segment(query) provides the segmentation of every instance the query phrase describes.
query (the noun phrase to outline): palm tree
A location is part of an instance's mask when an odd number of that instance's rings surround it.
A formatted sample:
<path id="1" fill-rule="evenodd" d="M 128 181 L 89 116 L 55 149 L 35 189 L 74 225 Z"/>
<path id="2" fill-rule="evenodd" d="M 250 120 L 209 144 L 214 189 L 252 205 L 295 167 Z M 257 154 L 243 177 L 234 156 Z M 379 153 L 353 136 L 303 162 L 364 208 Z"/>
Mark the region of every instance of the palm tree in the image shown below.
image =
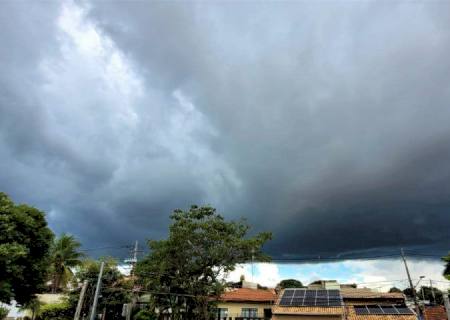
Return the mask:
<path id="1" fill-rule="evenodd" d="M 65 285 L 70 276 L 73 274 L 71 268 L 81 265 L 84 254 L 79 251 L 81 244 L 76 240 L 74 236 L 63 233 L 60 237 L 55 239 L 52 247 L 51 256 L 52 280 L 52 292 L 55 293 L 59 289 L 61 285 Z"/>

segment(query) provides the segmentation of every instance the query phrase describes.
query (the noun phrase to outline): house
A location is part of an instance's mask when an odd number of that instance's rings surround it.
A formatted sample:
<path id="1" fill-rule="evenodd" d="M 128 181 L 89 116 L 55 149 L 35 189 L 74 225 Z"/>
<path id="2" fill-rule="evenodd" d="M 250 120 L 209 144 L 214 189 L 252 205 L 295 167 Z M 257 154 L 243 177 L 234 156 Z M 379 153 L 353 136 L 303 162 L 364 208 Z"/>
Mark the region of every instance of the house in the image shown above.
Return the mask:
<path id="1" fill-rule="evenodd" d="M 332 290 L 321 289 L 289 288 L 281 291 L 274 307 L 272 308 L 273 320 L 339 320 L 343 319 L 344 313 L 344 309 L 339 290 L 332 289 Z"/>
<path id="2" fill-rule="evenodd" d="M 306 288 L 290 289 L 282 290 L 272 310 L 273 316 L 273 320 L 380 320 L 416 320 L 417 316 L 412 310 L 405 305 L 405 296 L 401 293 L 384 293 L 376 292 L 366 288 L 354 288 L 347 285 L 341 289 L 324 289 L 326 283 L 322 283 L 323 287 L 315 289 Z"/>
<path id="3" fill-rule="evenodd" d="M 309 289 L 317 289 L 338 290 L 342 287 L 341 286 L 336 280 L 318 280 L 313 282 L 306 287 Z"/>
<path id="4" fill-rule="evenodd" d="M 404 294 L 396 292 L 377 292 L 367 288 L 345 288 L 341 289 L 341 293 L 345 307 L 345 320 L 417 320 L 417 316 L 414 311 L 407 307 Z"/>
<path id="5" fill-rule="evenodd" d="M 345 305 L 355 305 L 376 304 L 390 305 L 392 304 L 405 305 L 405 295 L 400 292 L 378 292 L 368 288 L 355 288 L 343 287 L 340 291 Z"/>
<path id="6" fill-rule="evenodd" d="M 272 306 L 276 299 L 276 292 L 272 289 L 261 289 L 244 287 L 242 288 L 231 288 L 221 295 L 218 302 L 217 319 L 224 320 L 266 320 L 272 318 Z"/>

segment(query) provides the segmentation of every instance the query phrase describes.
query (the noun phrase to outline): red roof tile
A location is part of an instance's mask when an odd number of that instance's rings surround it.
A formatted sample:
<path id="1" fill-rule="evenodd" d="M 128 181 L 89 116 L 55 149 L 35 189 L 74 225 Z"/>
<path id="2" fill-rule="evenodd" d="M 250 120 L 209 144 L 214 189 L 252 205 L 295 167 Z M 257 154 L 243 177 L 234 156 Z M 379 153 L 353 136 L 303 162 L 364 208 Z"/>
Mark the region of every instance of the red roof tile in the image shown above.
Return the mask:
<path id="1" fill-rule="evenodd" d="M 238 302 L 242 301 L 251 302 L 262 302 L 271 303 L 276 300 L 276 294 L 274 290 L 266 289 L 268 290 L 261 289 L 239 288 L 235 288 L 222 294 L 219 300 L 222 301 L 234 301 Z"/>
<path id="2" fill-rule="evenodd" d="M 445 308 L 442 306 L 427 306 L 429 307 L 425 307 L 424 314 L 424 316 L 425 320 L 447 320 L 447 316 Z"/>

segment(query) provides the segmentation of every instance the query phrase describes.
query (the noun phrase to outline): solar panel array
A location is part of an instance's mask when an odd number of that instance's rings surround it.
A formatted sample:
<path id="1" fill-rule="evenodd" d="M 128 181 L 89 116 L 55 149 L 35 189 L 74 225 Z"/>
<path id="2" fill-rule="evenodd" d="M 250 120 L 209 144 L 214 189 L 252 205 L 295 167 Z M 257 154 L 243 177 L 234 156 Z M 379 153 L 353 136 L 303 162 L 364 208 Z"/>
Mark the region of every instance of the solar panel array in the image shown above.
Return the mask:
<path id="1" fill-rule="evenodd" d="M 343 305 L 341 295 L 339 290 L 327 290 L 321 289 L 317 290 L 299 289 L 285 289 L 285 290 L 279 304 L 281 306 L 318 306 L 325 307 L 332 306 L 334 307 Z"/>
<path id="2" fill-rule="evenodd" d="M 360 306 L 355 306 L 354 308 L 357 315 L 367 315 L 371 314 L 378 315 L 382 314 L 397 315 L 413 315 L 414 313 L 413 311 L 406 306 L 402 305 L 390 305 L 386 306 L 374 305 L 362 305 Z"/>

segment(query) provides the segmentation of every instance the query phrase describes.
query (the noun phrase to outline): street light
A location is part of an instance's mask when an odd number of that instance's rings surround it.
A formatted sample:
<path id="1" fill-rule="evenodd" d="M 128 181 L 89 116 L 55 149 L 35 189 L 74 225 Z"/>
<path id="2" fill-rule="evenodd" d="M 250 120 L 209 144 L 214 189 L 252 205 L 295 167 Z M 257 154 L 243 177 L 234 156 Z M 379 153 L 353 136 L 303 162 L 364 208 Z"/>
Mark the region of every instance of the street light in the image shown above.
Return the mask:
<path id="1" fill-rule="evenodd" d="M 425 276 L 420 276 L 418 281 L 414 287 L 414 289 L 417 287 L 421 280 L 425 278 Z"/>

